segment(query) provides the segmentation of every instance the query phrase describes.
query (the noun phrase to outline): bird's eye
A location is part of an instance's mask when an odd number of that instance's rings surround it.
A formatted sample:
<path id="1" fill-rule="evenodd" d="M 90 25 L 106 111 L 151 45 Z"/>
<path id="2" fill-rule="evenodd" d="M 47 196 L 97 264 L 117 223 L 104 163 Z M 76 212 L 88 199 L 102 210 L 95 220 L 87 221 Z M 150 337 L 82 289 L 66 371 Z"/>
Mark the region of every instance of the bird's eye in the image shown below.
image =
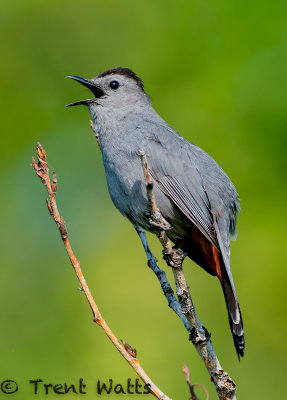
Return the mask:
<path id="1" fill-rule="evenodd" d="M 114 90 L 118 88 L 119 86 L 119 82 L 115 80 L 115 81 L 110 82 L 110 85 L 109 85 L 111 89 L 115 89 Z"/>

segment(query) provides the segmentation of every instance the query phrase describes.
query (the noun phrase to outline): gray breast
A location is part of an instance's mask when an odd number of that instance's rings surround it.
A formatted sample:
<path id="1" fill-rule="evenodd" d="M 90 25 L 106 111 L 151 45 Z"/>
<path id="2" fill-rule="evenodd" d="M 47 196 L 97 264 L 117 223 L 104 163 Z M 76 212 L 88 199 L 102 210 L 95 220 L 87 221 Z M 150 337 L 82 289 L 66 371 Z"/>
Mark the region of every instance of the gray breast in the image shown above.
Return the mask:
<path id="1" fill-rule="evenodd" d="M 118 210 L 133 223 L 140 226 L 147 231 L 151 231 L 151 227 L 148 221 L 149 217 L 149 209 L 145 181 L 140 158 L 139 153 L 141 143 L 138 143 L 136 150 L 131 150 L 130 146 L 120 149 L 113 146 L 107 151 L 106 145 L 103 149 L 103 159 L 108 187 L 111 199 Z M 171 200 L 164 194 L 154 180 L 154 193 L 156 202 L 162 214 L 171 224 L 179 218 L 179 212 Z M 176 237 L 181 237 L 184 232 L 174 232 Z"/>

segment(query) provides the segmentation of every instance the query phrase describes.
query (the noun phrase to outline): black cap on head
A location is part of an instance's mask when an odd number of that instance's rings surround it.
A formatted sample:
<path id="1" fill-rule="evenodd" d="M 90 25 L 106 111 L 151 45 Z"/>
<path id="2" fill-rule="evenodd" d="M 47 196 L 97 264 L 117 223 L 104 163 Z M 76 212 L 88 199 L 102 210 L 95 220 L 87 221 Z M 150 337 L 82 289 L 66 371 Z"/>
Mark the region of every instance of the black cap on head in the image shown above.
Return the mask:
<path id="1" fill-rule="evenodd" d="M 139 87 L 143 90 L 144 90 L 144 88 L 143 81 L 130 69 L 128 68 L 119 67 L 111 69 L 110 69 L 101 73 L 97 76 L 99 78 L 114 74 L 121 75 L 128 77 L 134 80 Z"/>

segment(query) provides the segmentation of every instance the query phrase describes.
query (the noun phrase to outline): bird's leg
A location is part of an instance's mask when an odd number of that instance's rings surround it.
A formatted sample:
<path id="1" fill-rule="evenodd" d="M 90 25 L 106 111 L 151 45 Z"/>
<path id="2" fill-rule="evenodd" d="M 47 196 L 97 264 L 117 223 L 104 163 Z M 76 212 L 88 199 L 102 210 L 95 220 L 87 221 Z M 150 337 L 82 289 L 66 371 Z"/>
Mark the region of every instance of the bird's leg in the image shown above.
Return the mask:
<path id="1" fill-rule="evenodd" d="M 187 255 L 187 253 L 185 253 L 177 249 L 172 248 L 172 253 L 170 253 L 164 249 L 163 251 L 162 249 L 163 259 L 166 261 L 167 265 L 174 268 L 179 267 L 181 266 L 183 261 Z"/>
<path id="2" fill-rule="evenodd" d="M 150 225 L 153 230 L 168 230 L 172 229 L 171 225 L 165 220 L 163 219 L 163 220 L 155 218 L 153 214 L 152 213 L 148 221 Z M 163 221 L 164 220 L 164 224 Z"/>
<path id="3" fill-rule="evenodd" d="M 181 311 L 180 305 L 169 283 L 165 273 L 157 264 L 156 260 L 149 247 L 148 244 L 145 232 L 139 227 L 135 225 L 135 228 L 140 238 L 146 254 L 147 258 L 147 263 L 150 269 L 154 272 L 158 279 L 161 286 L 163 292 L 168 302 L 169 307 L 172 308 L 175 313 L 179 316 L 190 335 L 191 333 L 190 326 L 186 317 Z"/>
<path id="4" fill-rule="evenodd" d="M 188 254 L 189 253 L 184 252 L 181 250 L 180 249 L 182 241 L 181 241 L 177 243 L 172 247 L 173 252 L 177 251 L 177 256 L 175 257 L 179 257 L 181 261 L 181 263 L 182 263 L 186 256 L 187 258 Z M 167 260 L 165 259 L 165 255 L 163 250 L 163 255 L 164 255 L 163 257 L 167 263 Z M 177 263 L 176 264 L 177 266 Z"/>
<path id="5" fill-rule="evenodd" d="M 174 246 L 173 248 L 165 232 L 164 231 L 160 231 L 156 233 L 158 238 L 163 246 L 163 252 L 162 250 L 163 258 L 166 261 L 167 265 L 173 268 L 181 267 L 183 262 L 183 261 L 187 255 L 187 254 L 181 251 Z"/>

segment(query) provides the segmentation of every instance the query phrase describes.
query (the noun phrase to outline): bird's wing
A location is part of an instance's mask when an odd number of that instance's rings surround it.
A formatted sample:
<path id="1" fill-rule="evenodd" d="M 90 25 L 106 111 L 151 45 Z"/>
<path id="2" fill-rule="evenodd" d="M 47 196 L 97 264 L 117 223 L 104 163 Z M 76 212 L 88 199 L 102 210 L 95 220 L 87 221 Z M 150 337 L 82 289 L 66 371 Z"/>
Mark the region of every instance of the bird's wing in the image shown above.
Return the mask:
<path id="1" fill-rule="evenodd" d="M 191 155 L 186 142 L 180 137 L 169 132 L 167 140 L 163 140 L 163 133 L 156 136 L 151 135 L 147 143 L 147 157 L 150 173 L 161 189 L 174 203 L 217 248 L 219 248 L 214 225 L 210 202 L 206 192 L 197 166 Z"/>
<path id="2" fill-rule="evenodd" d="M 154 130 L 146 142 L 148 163 L 152 177 L 156 181 L 160 188 L 174 203 L 196 226 L 212 244 L 214 244 L 221 254 L 222 260 L 219 267 L 220 271 L 217 275 L 221 282 L 228 310 L 229 321 L 238 355 L 244 356 L 244 335 L 241 314 L 232 276 L 229 260 L 229 232 L 235 232 L 236 213 L 239 209 L 238 196 L 236 190 L 227 176 L 211 157 L 195 146 L 186 141 L 170 128 L 166 126 L 159 127 L 154 124 Z"/>

